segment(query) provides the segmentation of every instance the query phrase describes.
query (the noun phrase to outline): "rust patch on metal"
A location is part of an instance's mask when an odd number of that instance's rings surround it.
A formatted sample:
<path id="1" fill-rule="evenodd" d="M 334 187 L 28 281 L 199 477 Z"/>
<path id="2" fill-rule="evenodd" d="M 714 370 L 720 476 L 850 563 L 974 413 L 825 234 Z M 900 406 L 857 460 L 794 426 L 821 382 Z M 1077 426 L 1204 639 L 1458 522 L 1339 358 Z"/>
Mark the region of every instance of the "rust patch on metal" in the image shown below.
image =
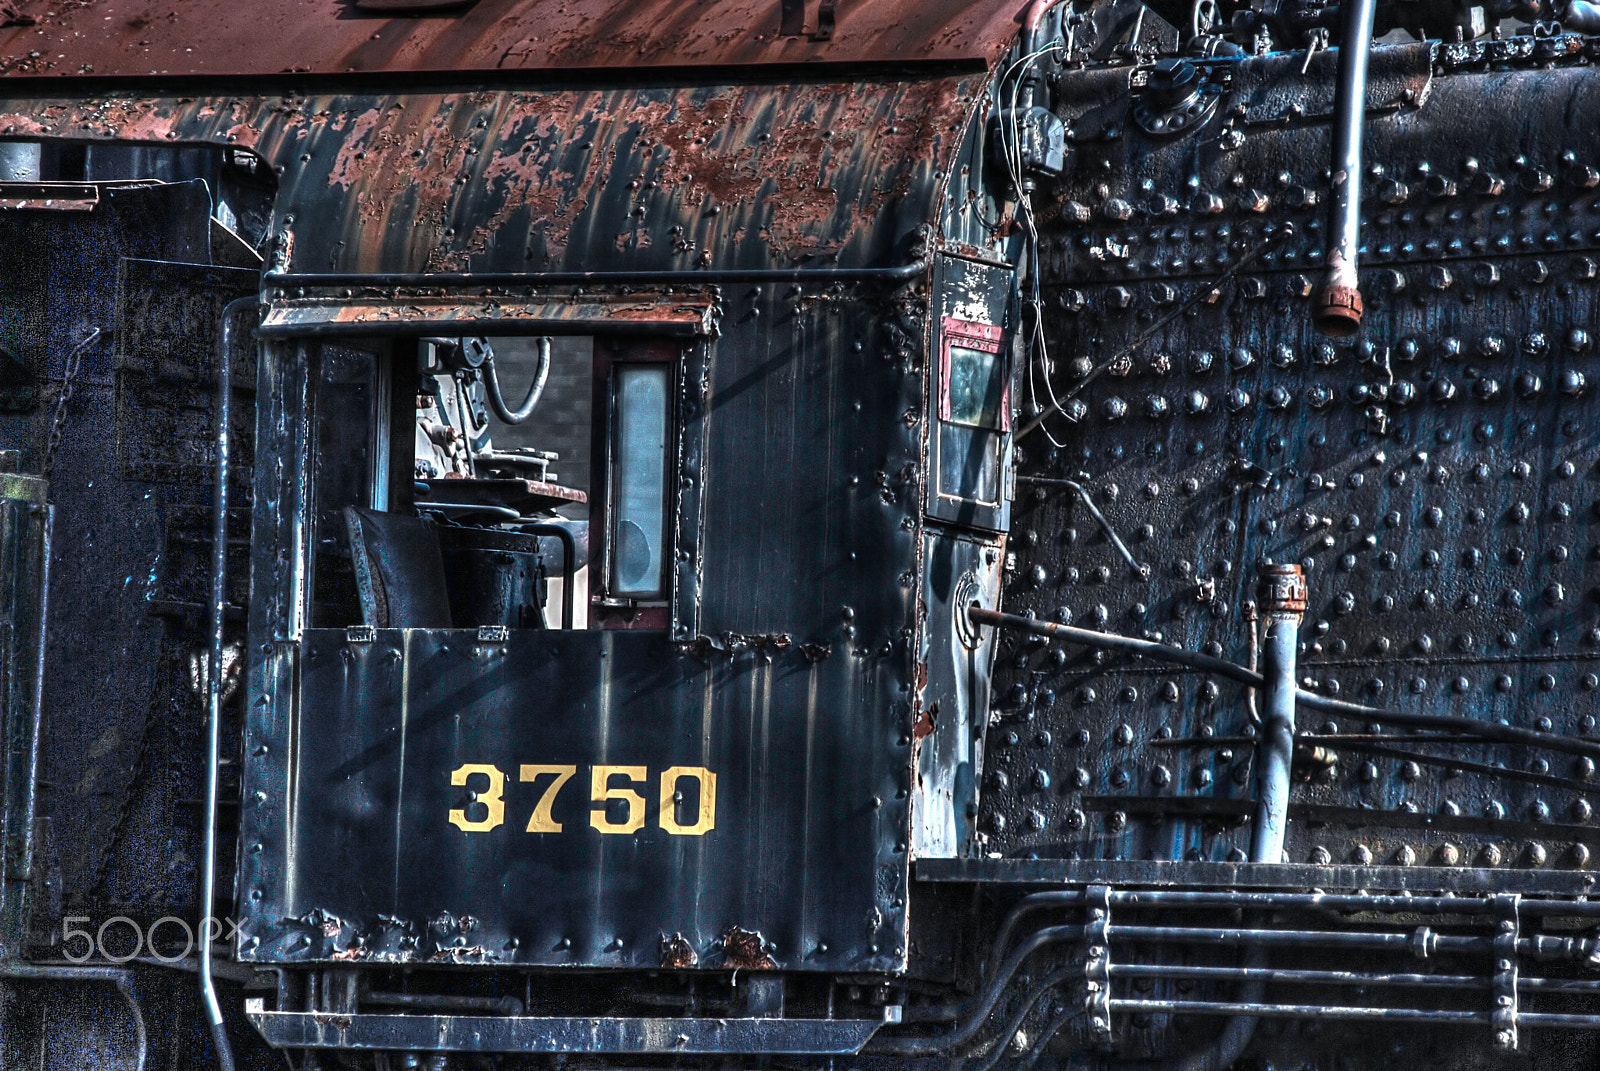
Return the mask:
<path id="1" fill-rule="evenodd" d="M 690 942 L 679 933 L 662 936 L 660 948 L 661 958 L 660 967 L 668 969 L 684 969 L 696 966 L 698 962 L 698 957 Z"/>
<path id="2" fill-rule="evenodd" d="M 722 966 L 727 968 L 755 970 L 776 969 L 777 963 L 766 951 L 766 941 L 760 932 L 747 930 L 733 925 L 721 936 Z"/>
<path id="3" fill-rule="evenodd" d="M 440 93 L 405 96 L 346 95 L 177 98 L 20 99 L 0 103 L 0 135 L 230 146 L 255 152 L 280 172 L 277 231 L 281 245 L 293 248 L 292 269 L 350 271 L 616 269 L 889 262 L 910 257 L 900 239 L 932 210 L 940 171 L 946 168 L 986 76 L 904 81 Z"/>

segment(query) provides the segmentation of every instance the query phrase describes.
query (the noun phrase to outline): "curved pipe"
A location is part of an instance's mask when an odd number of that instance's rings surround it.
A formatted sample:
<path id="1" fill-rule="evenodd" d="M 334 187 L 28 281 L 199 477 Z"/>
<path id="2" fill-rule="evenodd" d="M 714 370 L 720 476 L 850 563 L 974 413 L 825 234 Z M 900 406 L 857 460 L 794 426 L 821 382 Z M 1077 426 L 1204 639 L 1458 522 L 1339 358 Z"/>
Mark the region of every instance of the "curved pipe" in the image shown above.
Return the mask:
<path id="1" fill-rule="evenodd" d="M 1332 337 L 1349 337 L 1361 328 L 1363 310 L 1357 271 L 1360 236 L 1361 166 L 1368 65 L 1377 0 L 1342 0 L 1345 23 L 1339 49 L 1331 169 L 1332 173 L 1327 270 L 1323 282 L 1313 300 L 1313 324 L 1318 331 Z"/>
<path id="2" fill-rule="evenodd" d="M 257 306 L 257 298 L 249 297 L 232 301 L 223 309 L 217 356 L 216 447 L 211 604 L 211 645 L 207 680 L 206 789 L 199 903 L 202 916 L 198 974 L 202 1001 L 221 1071 L 234 1071 L 235 1064 L 216 991 L 213 964 L 212 941 L 204 921 L 212 912 L 216 893 L 217 808 L 219 796 L 225 614 L 227 599 L 227 524 L 230 439 L 231 352 L 234 340 L 234 320 L 242 313 Z"/>
<path id="3" fill-rule="evenodd" d="M 511 410 L 506 404 L 498 379 L 495 359 L 491 351 L 484 363 L 484 377 L 488 402 L 495 415 L 505 424 L 513 426 L 521 424 L 532 414 L 540 399 L 546 384 L 551 364 L 551 340 L 549 336 L 543 336 L 538 339 L 539 362 L 533 381 L 523 402 L 515 410 Z"/>
<path id="4" fill-rule="evenodd" d="M 1000 970 L 989 981 L 985 989 L 971 1004 L 971 1011 L 956 1029 L 949 1033 L 916 1037 L 898 1037 L 875 1040 L 870 1047 L 869 1052 L 907 1056 L 932 1055 L 960 1046 L 972 1038 L 981 1027 L 1024 960 L 1038 949 L 1050 944 L 1081 939 L 1085 928 L 1080 925 L 1063 925 L 1043 928 L 1031 934 L 1007 956 Z"/>
<path id="5" fill-rule="evenodd" d="M 564 555 L 563 571 L 562 630 L 573 629 L 575 579 L 578 566 L 576 559 L 576 541 L 571 532 L 561 525 L 550 523 L 537 523 L 520 526 L 518 531 L 538 536 L 550 536 L 560 540 Z"/>
<path id="6" fill-rule="evenodd" d="M 1056 968 L 1031 990 L 996 1035 L 989 1052 L 975 1061 L 971 1071 L 990 1071 L 1006 1052 L 1022 1023 L 1044 996 L 1058 985 L 1072 976 L 1080 973 L 1081 968 L 1074 966 Z"/>

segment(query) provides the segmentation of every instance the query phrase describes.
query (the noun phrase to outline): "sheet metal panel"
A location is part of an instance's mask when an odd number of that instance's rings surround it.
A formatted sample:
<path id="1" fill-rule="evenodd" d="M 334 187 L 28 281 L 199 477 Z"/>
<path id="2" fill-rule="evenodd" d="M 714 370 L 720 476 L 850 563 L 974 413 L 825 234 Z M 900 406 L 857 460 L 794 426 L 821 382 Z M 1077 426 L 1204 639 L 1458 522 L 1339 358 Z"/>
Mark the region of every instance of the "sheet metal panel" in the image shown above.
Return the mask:
<path id="1" fill-rule="evenodd" d="M 247 733 L 258 791 L 244 810 L 241 956 L 258 962 L 387 961 L 653 968 L 663 965 L 665 937 L 681 933 L 703 968 L 769 965 L 801 970 L 892 970 L 903 964 L 908 743 L 893 712 L 902 684 L 891 660 L 843 648 L 826 657 L 772 650 L 702 659 L 678 652 L 661 633 L 512 631 L 505 643 L 483 642 L 475 631 L 378 630 L 372 642 L 351 642 L 344 630 L 309 630 L 299 648 L 279 647 L 277 680 L 297 661 L 298 688 L 269 690 L 255 706 Z M 601 833 L 595 823 L 628 824 L 625 805 L 595 811 L 592 768 L 597 765 L 645 767 L 643 825 L 628 833 Z M 678 782 L 686 798 L 664 822 L 659 787 L 671 767 L 703 767 L 716 775 L 714 824 L 699 835 L 667 831 L 701 824 L 693 778 Z M 471 764 L 495 766 L 506 775 L 502 824 L 478 832 L 460 826 L 489 820 L 486 773 L 453 785 L 451 773 Z M 555 773 L 519 783 L 523 764 L 574 768 L 545 814 L 538 806 Z M 733 927 L 761 934 L 768 961 L 721 941 Z M 270 712 L 298 692 L 298 704 L 286 722 Z"/>

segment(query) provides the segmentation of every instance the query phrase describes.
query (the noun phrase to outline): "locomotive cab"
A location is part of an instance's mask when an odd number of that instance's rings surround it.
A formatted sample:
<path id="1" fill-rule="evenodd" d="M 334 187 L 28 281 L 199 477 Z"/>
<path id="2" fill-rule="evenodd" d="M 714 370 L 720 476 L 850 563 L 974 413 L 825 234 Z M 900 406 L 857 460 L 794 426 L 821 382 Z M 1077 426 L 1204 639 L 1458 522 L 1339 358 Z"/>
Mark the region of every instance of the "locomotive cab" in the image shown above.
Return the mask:
<path id="1" fill-rule="evenodd" d="M 0 965 L 0 1071 L 93 1051 L 104 1066 L 290 1064 L 298 1068 L 939 1068 L 1320 1066 L 1562 1066 L 1596 1049 L 1595 760 L 1600 647 L 1596 408 L 1600 160 L 1567 129 L 1597 111 L 1592 4 L 1148 1 L 719 4 L 266 0 L 204 20 L 23 0 L 0 5 Z M 105 989 L 125 1018 L 72 994 Z"/>

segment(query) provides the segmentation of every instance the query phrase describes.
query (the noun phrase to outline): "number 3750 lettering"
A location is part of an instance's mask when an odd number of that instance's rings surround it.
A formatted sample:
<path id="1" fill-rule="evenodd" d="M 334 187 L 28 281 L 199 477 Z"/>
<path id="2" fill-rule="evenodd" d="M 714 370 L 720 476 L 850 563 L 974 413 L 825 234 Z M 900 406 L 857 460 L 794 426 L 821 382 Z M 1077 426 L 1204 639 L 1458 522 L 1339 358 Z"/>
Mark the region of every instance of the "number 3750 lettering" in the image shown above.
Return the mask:
<path id="1" fill-rule="evenodd" d="M 675 766 L 662 771 L 657 779 L 658 827 L 672 835 L 700 836 L 715 828 L 717 775 L 704 767 Z M 646 766 L 599 765 L 591 767 L 589 826 L 603 834 L 633 834 L 646 824 L 647 800 L 635 787 L 648 789 L 650 775 Z M 507 774 L 490 764 L 465 764 L 450 772 L 450 784 L 467 788 L 472 794 L 471 804 L 449 810 L 449 822 L 465 832 L 487 832 L 505 823 Z M 524 831 L 531 833 L 561 833 L 565 825 L 554 816 L 558 796 L 577 772 L 577 765 L 520 765 L 517 781 L 532 785 L 535 798 Z"/>

